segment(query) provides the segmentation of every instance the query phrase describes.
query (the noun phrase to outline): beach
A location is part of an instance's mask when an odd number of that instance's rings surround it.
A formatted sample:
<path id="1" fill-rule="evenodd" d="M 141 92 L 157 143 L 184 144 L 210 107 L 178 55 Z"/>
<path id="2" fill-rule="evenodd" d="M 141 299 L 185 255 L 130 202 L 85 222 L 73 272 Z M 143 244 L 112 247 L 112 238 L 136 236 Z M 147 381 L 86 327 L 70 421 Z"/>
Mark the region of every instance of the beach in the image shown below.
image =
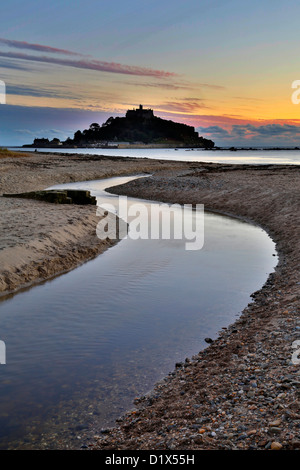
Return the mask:
<path id="1" fill-rule="evenodd" d="M 279 264 L 260 291 L 253 293 L 253 302 L 247 306 L 237 321 L 221 331 L 219 337 L 198 354 L 182 363 L 174 364 L 174 370 L 146 396 L 136 398 L 133 411 L 121 417 L 112 429 L 95 429 L 86 447 L 92 449 L 149 449 L 293 449 L 300 448 L 299 377 L 300 365 L 292 362 L 293 342 L 300 339 L 299 308 L 299 167 L 291 165 L 233 165 L 127 158 L 29 153 L 28 156 L 1 159 L 1 194 L 40 190 L 56 184 L 97 179 L 118 175 L 151 174 L 151 178 L 139 179 L 113 189 L 114 193 L 164 202 L 186 204 L 204 204 L 206 209 L 240 218 L 263 227 L 275 242 L 279 256 Z M 113 244 L 110 240 L 100 241 L 94 232 L 99 219 L 93 206 L 57 205 L 38 201 L 0 197 L 3 224 L 0 251 L 0 293 L 5 295 L 67 271 L 96 256 Z"/>

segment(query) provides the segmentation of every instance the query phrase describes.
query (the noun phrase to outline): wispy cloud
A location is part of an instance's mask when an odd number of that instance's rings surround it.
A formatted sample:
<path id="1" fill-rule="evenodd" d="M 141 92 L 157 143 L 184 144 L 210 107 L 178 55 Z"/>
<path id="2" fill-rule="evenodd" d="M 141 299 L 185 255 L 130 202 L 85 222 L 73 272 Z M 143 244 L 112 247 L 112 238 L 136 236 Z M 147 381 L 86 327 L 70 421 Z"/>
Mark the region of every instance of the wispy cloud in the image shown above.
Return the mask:
<path id="1" fill-rule="evenodd" d="M 80 69 L 93 70 L 97 72 L 102 72 L 143 77 L 151 77 L 158 81 L 141 81 L 133 83 L 132 81 L 122 82 L 122 85 L 126 84 L 137 87 L 154 88 L 161 88 L 167 90 L 199 90 L 203 89 L 222 90 L 226 88 L 217 84 L 201 83 L 191 83 L 184 80 L 182 76 L 175 73 L 163 70 L 158 70 L 151 67 L 143 67 L 112 62 L 103 61 L 93 58 L 89 55 L 79 53 L 75 51 L 34 43 L 3 38 L 0 38 L 0 44 L 7 48 L 26 50 L 44 54 L 34 54 L 18 51 L 9 51 L 6 49 L 0 51 L 0 57 L 4 58 L 0 63 L 0 67 L 25 70 L 26 62 L 29 64 L 33 62 L 43 64 L 49 64 Z M 176 110 L 176 103 L 168 103 L 169 110 L 173 112 Z M 190 112 L 187 108 L 185 109 L 181 106 L 177 112 Z M 58 55 L 64 55 L 67 57 L 58 57 Z M 205 107 L 202 104 L 201 108 Z M 77 56 L 76 60 L 74 56 Z"/>
<path id="2" fill-rule="evenodd" d="M 33 50 L 39 52 L 49 53 L 60 54 L 75 56 L 82 56 L 83 54 L 64 49 L 56 48 L 39 44 L 27 43 L 29 42 L 23 41 L 11 40 L 3 38 L 0 38 L 0 44 L 2 44 L 9 47 L 21 49 Z"/>
<path id="3" fill-rule="evenodd" d="M 59 98 L 70 99 L 74 100 L 79 99 L 74 93 L 70 93 L 64 90 L 60 89 L 60 90 L 56 89 L 46 88 L 33 87 L 20 85 L 12 85 L 8 84 L 6 88 L 6 93 L 9 95 L 30 96 L 35 97 L 40 97 Z"/>
<path id="4" fill-rule="evenodd" d="M 244 101 L 252 101 L 261 102 L 266 101 L 260 98 L 246 97 L 242 97 L 236 96 L 232 98 L 235 98 L 233 99 Z"/>
<path id="5" fill-rule="evenodd" d="M 185 98 L 179 101 L 169 101 L 155 107 L 157 110 L 174 113 L 192 114 L 198 112 L 202 109 L 206 109 L 210 108 L 200 99 L 194 98 Z"/>
<path id="6" fill-rule="evenodd" d="M 22 53 L 6 52 L 0 51 L 0 56 L 3 57 L 15 59 L 60 65 L 61 66 L 92 70 L 100 72 L 104 72 L 120 74 L 143 76 L 149 76 L 159 78 L 167 78 L 176 77 L 175 73 L 143 67 L 127 65 L 118 63 L 101 61 L 94 59 L 81 59 L 79 60 L 63 59 L 53 57 L 30 55 Z"/>
<path id="7" fill-rule="evenodd" d="M 133 82 L 129 81 L 125 82 L 123 80 L 122 84 L 124 85 L 124 84 L 136 87 L 155 88 L 161 88 L 169 90 L 181 90 L 181 89 L 185 90 L 189 90 L 193 88 L 191 85 L 178 83 L 174 82 L 173 83 L 167 82 Z"/>
<path id="8" fill-rule="evenodd" d="M 185 82 L 179 81 L 167 82 L 133 82 L 129 81 L 125 82 L 122 82 L 123 86 L 125 84 L 131 86 L 149 88 L 160 88 L 168 90 L 188 90 L 201 91 L 201 89 L 223 90 L 227 89 L 222 86 L 212 84 L 202 83 L 196 84 Z"/>
<path id="9" fill-rule="evenodd" d="M 3 59 L 5 60 L 0 60 L 0 68 L 2 68 L 14 70 L 18 70 L 27 71 L 29 70 L 28 65 L 29 64 L 22 63 L 21 65 L 20 61 L 10 60 L 12 59 L 7 60 Z"/>
<path id="10" fill-rule="evenodd" d="M 201 88 L 208 88 L 216 90 L 225 90 L 226 88 L 226 87 L 219 85 L 203 83 L 201 83 L 197 85 Z"/>

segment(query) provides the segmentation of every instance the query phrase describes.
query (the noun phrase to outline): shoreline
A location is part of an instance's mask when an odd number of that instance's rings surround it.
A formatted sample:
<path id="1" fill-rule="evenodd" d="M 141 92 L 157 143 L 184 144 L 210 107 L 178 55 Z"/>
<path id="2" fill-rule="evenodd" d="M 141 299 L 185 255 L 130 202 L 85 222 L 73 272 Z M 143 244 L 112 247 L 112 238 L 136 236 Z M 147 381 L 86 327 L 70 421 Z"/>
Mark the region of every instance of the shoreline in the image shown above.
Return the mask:
<path id="1" fill-rule="evenodd" d="M 89 448 L 122 450 L 139 449 L 229 449 L 270 448 L 274 441 L 285 449 L 300 448 L 299 422 L 299 365 L 291 364 L 292 340 L 300 339 L 298 318 L 299 312 L 299 209 L 298 205 L 299 183 L 299 167 L 292 165 L 269 165 L 265 168 L 249 165 L 212 164 L 130 158 L 68 155 L 67 159 L 55 154 L 34 154 L 27 157 L 1 160 L 3 174 L 1 192 L 27 191 L 70 181 L 80 181 L 141 172 L 155 173 L 153 177 L 138 180 L 113 188 L 113 193 L 173 203 L 204 203 L 209 209 L 226 215 L 240 217 L 263 228 L 275 242 L 279 260 L 275 270 L 261 289 L 252 295 L 254 301 L 245 308 L 236 322 L 223 330 L 215 341 L 197 355 L 179 365 L 147 395 L 135 401 L 136 409 L 121 417 L 114 428 L 102 432 L 94 428 L 94 438 L 89 441 Z M 68 270 L 86 260 L 88 247 L 95 239 L 96 216 L 77 206 L 65 207 L 32 201 L 18 200 L 19 207 L 4 206 L 2 212 L 11 221 L 11 209 L 20 217 L 9 228 L 11 234 L 31 209 L 38 215 L 43 204 L 42 229 L 34 217 L 28 221 L 29 231 L 24 230 L 24 224 L 11 244 L 0 250 L 0 260 L 6 248 L 16 252 L 22 239 L 22 253 L 33 254 L 40 242 L 42 247 L 38 255 L 39 267 L 50 265 L 49 248 L 49 227 L 59 219 L 60 227 L 51 233 L 53 256 L 57 258 L 57 244 L 61 242 L 59 258 L 69 263 L 68 257 L 74 248 L 82 255 L 81 259 L 72 256 L 74 264 Z M 19 269 L 19 280 L 24 276 L 24 265 L 17 267 L 15 258 L 10 258 L 15 264 L 6 276 Z M 73 235 L 75 219 L 80 236 Z M 66 235 L 66 220 L 73 220 Z M 45 273 L 33 270 L 33 277 L 38 273 L 44 280 Z M 96 251 L 94 256 L 98 255 L 99 243 L 97 239 Z"/>
<path id="2" fill-rule="evenodd" d="M 216 146 L 211 148 L 199 147 L 192 147 L 181 145 L 176 146 L 168 144 L 147 144 L 143 145 L 137 144 L 126 145 L 120 144 L 119 148 L 117 143 L 115 147 L 108 146 L 82 147 L 53 146 L 53 147 L 39 147 L 33 145 L 27 144 L 29 145 L 17 146 L 9 146 L 8 149 L 13 148 L 26 149 L 30 152 L 34 151 L 33 149 L 37 149 L 37 153 L 43 148 L 44 148 L 50 153 L 52 149 L 58 149 L 62 150 L 62 154 L 64 149 L 71 150 L 86 149 L 88 148 L 92 150 L 99 149 L 105 149 L 128 148 L 141 149 L 139 150 L 152 148 L 155 149 L 166 149 L 164 148 L 177 149 L 183 148 L 192 149 L 197 149 L 205 151 L 234 151 L 236 150 L 243 151 L 295 151 L 300 150 L 300 147 L 262 147 L 264 146 L 256 147 L 239 147 L 241 146 L 220 147 Z"/>

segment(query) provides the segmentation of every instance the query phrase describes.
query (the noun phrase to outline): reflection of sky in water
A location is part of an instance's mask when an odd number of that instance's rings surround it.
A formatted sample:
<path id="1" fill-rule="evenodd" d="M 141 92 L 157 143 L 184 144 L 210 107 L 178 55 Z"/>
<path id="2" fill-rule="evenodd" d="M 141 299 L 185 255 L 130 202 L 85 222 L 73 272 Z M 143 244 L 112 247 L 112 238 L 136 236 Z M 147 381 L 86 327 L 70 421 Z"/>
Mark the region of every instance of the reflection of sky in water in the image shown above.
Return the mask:
<path id="1" fill-rule="evenodd" d="M 208 336 L 215 337 L 220 329 L 232 322 L 250 300 L 249 294 L 261 287 L 278 259 L 271 256 L 274 252 L 274 244 L 262 230 L 236 220 L 212 214 L 205 214 L 205 245 L 200 251 L 185 251 L 184 240 L 123 240 L 97 258 L 66 274 L 28 290 L 0 303 L 1 339 L 5 341 L 7 349 L 7 365 L 0 368 L 0 421 L 3 436 L 16 437 L 17 428 L 33 420 L 56 413 L 56 406 L 62 400 L 68 407 L 69 400 L 79 396 L 97 402 L 100 422 L 116 418 L 120 413 L 120 407 L 128 407 L 137 394 L 145 393 L 154 383 L 173 369 L 176 361 L 190 357 L 206 345 L 203 339 Z M 100 198 L 102 185 L 111 186 L 127 179 L 113 178 L 108 181 L 71 184 L 67 186 L 89 189 Z M 117 197 L 105 194 L 106 199 L 117 202 Z M 78 416 L 84 411 L 78 409 Z M 75 408 L 80 406 L 75 400 Z"/>
<path id="2" fill-rule="evenodd" d="M 207 151 L 200 149 L 135 149 L 105 149 L 81 148 L 79 149 L 63 149 L 63 153 L 70 153 L 102 155 L 114 156 L 152 158 L 156 159 L 197 162 L 203 162 L 226 163 L 231 164 L 235 163 L 264 164 L 300 164 L 300 150 L 241 150 L 233 151 L 225 150 L 219 151 L 217 150 Z M 62 149 L 50 149 L 42 148 L 38 151 L 45 152 L 62 152 Z M 23 149 L 15 149 L 19 151 Z"/>

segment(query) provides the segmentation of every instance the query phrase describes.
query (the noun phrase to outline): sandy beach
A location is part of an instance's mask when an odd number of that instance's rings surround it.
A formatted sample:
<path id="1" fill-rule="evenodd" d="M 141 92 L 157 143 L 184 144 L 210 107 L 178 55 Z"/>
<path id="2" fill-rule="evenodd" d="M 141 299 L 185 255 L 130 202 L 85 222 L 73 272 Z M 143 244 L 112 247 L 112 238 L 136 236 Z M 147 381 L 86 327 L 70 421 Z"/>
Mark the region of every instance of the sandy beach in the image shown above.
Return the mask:
<path id="1" fill-rule="evenodd" d="M 172 203 L 202 203 L 206 209 L 242 218 L 265 229 L 275 242 L 279 256 L 278 266 L 261 290 L 253 294 L 253 302 L 246 307 L 238 321 L 221 331 L 219 337 L 197 355 L 175 366 L 173 371 L 145 397 L 137 397 L 134 410 L 120 418 L 113 429 L 96 429 L 88 445 L 89 449 L 171 449 L 300 449 L 299 377 L 300 365 L 292 362 L 293 342 L 300 339 L 299 302 L 300 295 L 299 264 L 299 166 L 285 165 L 231 165 L 200 163 L 189 163 L 142 159 L 71 155 L 31 154 L 18 158 L 4 158 L 0 160 L 0 193 L 14 193 L 44 189 L 54 184 L 103 178 L 117 175 L 152 174 L 152 178 L 144 178 L 114 188 L 113 193 Z M 96 226 L 99 220 L 94 206 L 56 205 L 37 201 L 0 197 L 2 220 L 0 248 L 0 293 L 4 295 L 71 269 L 102 252 L 112 244 L 108 241 L 102 243 L 96 236 Z"/>

